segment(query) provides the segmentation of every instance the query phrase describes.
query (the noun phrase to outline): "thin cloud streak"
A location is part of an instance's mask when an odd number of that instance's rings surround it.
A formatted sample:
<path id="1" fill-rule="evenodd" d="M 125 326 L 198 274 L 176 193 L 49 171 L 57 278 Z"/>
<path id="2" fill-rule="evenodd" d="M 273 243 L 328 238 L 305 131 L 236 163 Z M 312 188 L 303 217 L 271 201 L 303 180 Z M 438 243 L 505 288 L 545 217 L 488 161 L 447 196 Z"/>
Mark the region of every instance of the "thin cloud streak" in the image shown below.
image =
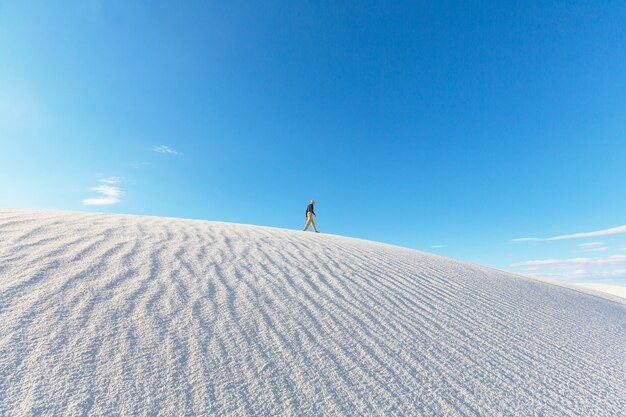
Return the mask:
<path id="1" fill-rule="evenodd" d="M 117 198 L 109 198 L 104 197 L 100 198 L 93 198 L 83 199 L 82 202 L 83 205 L 113 205 L 121 202 L 121 200 Z"/>
<path id="2" fill-rule="evenodd" d="M 512 267 L 541 266 L 549 266 L 554 269 L 569 269 L 576 268 L 578 269 L 586 267 L 597 267 L 621 265 L 626 266 L 626 255 L 613 255 L 605 258 L 588 258 L 584 257 L 580 258 L 559 259 L 555 258 L 550 259 L 532 260 L 511 264 Z"/>
<path id="3" fill-rule="evenodd" d="M 553 240 L 574 239 L 609 235 L 622 233 L 626 233 L 626 225 L 621 225 L 623 226 L 619 226 L 611 228 L 593 232 L 578 233 L 574 234 L 553 237 L 546 240 Z"/>
<path id="4" fill-rule="evenodd" d="M 160 153 L 167 154 L 178 155 L 179 153 L 168 146 L 166 145 L 159 145 L 153 147 L 153 151 Z"/>
<path id="5" fill-rule="evenodd" d="M 119 183 L 123 181 L 123 178 L 121 177 L 110 177 L 99 180 L 101 183 L 110 184 L 115 184 Z"/>
<path id="6" fill-rule="evenodd" d="M 603 252 L 609 250 L 608 248 L 604 247 L 592 247 L 587 249 L 576 251 L 579 253 L 584 253 L 599 252 Z"/>
<path id="7" fill-rule="evenodd" d="M 621 286 L 623 282 L 623 278 L 626 277 L 626 269 L 624 268 L 615 269 L 606 271 L 593 271 L 582 269 L 564 270 L 548 272 L 543 272 L 539 273 L 535 272 L 524 272 L 525 275 L 532 277 L 562 281 L 579 282 L 583 280 L 592 281 L 596 283 L 608 283 L 610 282 Z"/>
<path id="8" fill-rule="evenodd" d="M 533 237 L 521 238 L 512 239 L 512 242 L 537 241 L 553 241 L 569 239 L 576 239 L 610 235 L 622 233 L 626 233 L 626 225 L 590 232 L 577 233 L 573 234 L 557 236 L 548 238 L 537 238 Z"/>
<path id="9" fill-rule="evenodd" d="M 595 241 L 597 242 L 590 242 L 578 244 L 579 247 L 584 248 L 588 247 L 599 246 L 604 245 L 605 242 L 599 241 Z"/>

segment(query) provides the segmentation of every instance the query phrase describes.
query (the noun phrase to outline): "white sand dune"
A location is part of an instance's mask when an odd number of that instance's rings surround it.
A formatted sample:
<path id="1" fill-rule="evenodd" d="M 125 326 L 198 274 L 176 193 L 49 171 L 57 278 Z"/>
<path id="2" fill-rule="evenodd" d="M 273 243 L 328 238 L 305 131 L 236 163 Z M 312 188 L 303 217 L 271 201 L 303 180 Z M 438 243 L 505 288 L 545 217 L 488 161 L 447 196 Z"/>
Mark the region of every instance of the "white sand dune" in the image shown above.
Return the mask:
<path id="1" fill-rule="evenodd" d="M 626 299 L 626 287 L 616 285 L 592 283 L 578 283 L 576 285 L 584 288 L 605 294 Z"/>
<path id="2" fill-rule="evenodd" d="M 0 209 L 0 416 L 197 416 L 222 415 L 363 416 L 620 416 L 626 409 L 626 305 L 581 292 L 408 249 L 354 239 L 262 227 L 201 221 L 103 214 Z"/>

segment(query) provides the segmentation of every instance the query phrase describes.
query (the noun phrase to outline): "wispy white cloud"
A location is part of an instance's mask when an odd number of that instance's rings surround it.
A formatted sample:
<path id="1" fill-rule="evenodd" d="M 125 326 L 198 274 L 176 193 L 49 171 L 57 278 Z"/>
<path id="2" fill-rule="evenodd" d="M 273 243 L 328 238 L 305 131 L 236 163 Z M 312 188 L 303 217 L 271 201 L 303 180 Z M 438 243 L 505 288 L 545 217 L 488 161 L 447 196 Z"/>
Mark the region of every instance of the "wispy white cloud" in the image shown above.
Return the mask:
<path id="1" fill-rule="evenodd" d="M 429 247 L 432 249 L 436 249 L 445 247 L 445 245 L 437 244 L 439 245 L 433 245 Z"/>
<path id="2" fill-rule="evenodd" d="M 610 277 L 610 278 L 617 277 L 625 277 L 626 275 L 626 268 L 618 268 L 620 269 L 616 269 L 605 271 L 598 271 L 593 274 L 597 277 L 607 278 Z"/>
<path id="3" fill-rule="evenodd" d="M 599 270 L 577 269 L 552 271 L 532 272 L 524 272 L 525 275 L 534 277 L 551 279 L 559 281 L 581 282 L 600 282 L 609 283 L 611 282 L 623 286 L 626 278 L 626 268 L 616 268 L 614 269 L 597 271 Z"/>
<path id="4" fill-rule="evenodd" d="M 527 238 L 517 238 L 510 240 L 513 242 L 517 242 L 534 241 L 540 241 L 545 239 L 537 238 L 525 237 Z"/>
<path id="5" fill-rule="evenodd" d="M 600 246 L 604 245 L 605 242 L 600 241 L 596 241 L 594 242 L 590 242 L 578 244 L 579 247 L 584 248 L 596 246 Z"/>
<path id="6" fill-rule="evenodd" d="M 580 253 L 584 253 L 603 252 L 609 250 L 607 247 L 592 247 L 590 248 L 589 248 L 577 251 L 576 252 Z"/>
<path id="7" fill-rule="evenodd" d="M 166 145 L 159 145 L 153 147 L 153 151 L 160 153 L 167 154 L 178 155 L 179 153 L 168 146 Z"/>
<path id="8" fill-rule="evenodd" d="M 592 232 L 588 232 L 572 234 L 568 235 L 558 236 L 547 239 L 548 240 L 553 240 L 574 239 L 610 235 L 622 233 L 626 233 L 626 225 L 624 225 Z"/>
<path id="9" fill-rule="evenodd" d="M 592 242 L 589 242 L 583 243 L 576 245 L 581 249 L 575 252 L 581 253 L 585 253 L 602 252 L 607 251 L 610 249 L 609 248 L 602 246 L 606 243 L 602 241 L 596 241 Z"/>
<path id="10" fill-rule="evenodd" d="M 113 205 L 118 203 L 122 201 L 116 198 L 88 198 L 82 200 L 82 204 L 85 205 Z"/>
<path id="11" fill-rule="evenodd" d="M 593 237 L 610 235 L 622 233 L 626 233 L 626 224 L 621 226 L 613 227 L 614 228 L 605 229 L 597 231 L 589 232 L 578 233 L 565 235 L 556 236 L 548 238 L 540 238 L 532 237 L 520 238 L 512 239 L 512 242 L 535 241 L 553 241 L 569 239 L 575 239 Z"/>
<path id="12" fill-rule="evenodd" d="M 614 255 L 604 258 L 587 258 L 589 257 L 574 258 L 558 259 L 554 258 L 550 259 L 532 260 L 511 264 L 511 266 L 516 267 L 539 266 L 548 266 L 554 269 L 577 269 L 589 267 L 599 267 L 621 265 L 626 266 L 626 255 Z"/>
<path id="13" fill-rule="evenodd" d="M 526 275 L 546 279 L 569 282 L 597 282 L 612 283 L 620 285 L 626 285 L 626 256 L 624 252 L 626 248 L 612 248 L 607 246 L 605 241 L 589 239 L 575 245 L 575 253 L 582 254 L 577 257 L 534 259 L 510 264 L 514 268 Z M 535 242 L 558 241 L 572 239 L 578 239 L 617 234 L 626 232 L 626 225 L 596 231 L 563 235 L 544 238 L 527 238 L 515 239 L 514 242 L 527 241 Z M 608 255 L 614 251 L 621 254 Z"/>
<path id="14" fill-rule="evenodd" d="M 95 187 L 91 187 L 90 190 L 101 195 L 100 197 L 90 198 L 86 198 L 81 201 L 83 205 L 113 205 L 121 202 L 120 198 L 123 192 L 119 187 L 113 186 L 107 184 L 115 184 L 122 181 L 121 177 L 112 177 L 108 178 L 104 178 L 99 181 L 105 185 L 100 185 Z"/>
<path id="15" fill-rule="evenodd" d="M 117 187 L 106 185 L 100 185 L 102 186 L 93 187 L 90 189 L 96 192 L 100 193 L 108 197 L 117 197 L 121 195 L 121 190 Z"/>
<path id="16" fill-rule="evenodd" d="M 109 178 L 104 178 L 100 180 L 101 183 L 108 184 L 115 184 L 119 183 L 123 181 L 123 178 L 121 177 L 107 177 Z"/>

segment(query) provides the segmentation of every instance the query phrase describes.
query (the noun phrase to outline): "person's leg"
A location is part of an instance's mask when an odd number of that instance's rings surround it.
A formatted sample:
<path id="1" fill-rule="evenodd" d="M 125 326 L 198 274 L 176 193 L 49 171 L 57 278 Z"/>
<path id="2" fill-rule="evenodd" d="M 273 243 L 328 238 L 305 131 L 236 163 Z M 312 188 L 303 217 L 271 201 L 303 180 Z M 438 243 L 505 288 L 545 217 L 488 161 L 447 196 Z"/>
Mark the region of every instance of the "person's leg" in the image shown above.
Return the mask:
<path id="1" fill-rule="evenodd" d="M 312 222 L 312 215 L 311 213 L 307 213 L 307 220 L 304 228 L 303 231 L 306 231 L 311 224 Z"/>
<path id="2" fill-rule="evenodd" d="M 313 228 L 314 232 L 318 233 L 317 232 L 317 231 L 313 218 L 313 217 L 311 214 L 311 218 L 310 222 Z"/>

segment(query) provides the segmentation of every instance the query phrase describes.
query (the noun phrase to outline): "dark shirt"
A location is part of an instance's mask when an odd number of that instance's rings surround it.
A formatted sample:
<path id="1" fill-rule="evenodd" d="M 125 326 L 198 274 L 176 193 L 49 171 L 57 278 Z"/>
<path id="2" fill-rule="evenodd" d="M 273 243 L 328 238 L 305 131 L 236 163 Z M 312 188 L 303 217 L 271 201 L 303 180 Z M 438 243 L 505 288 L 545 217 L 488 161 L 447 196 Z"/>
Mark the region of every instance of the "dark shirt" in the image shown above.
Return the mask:
<path id="1" fill-rule="evenodd" d="M 315 214 L 314 210 L 314 206 L 313 204 L 309 204 L 307 208 L 305 216 L 306 214 L 307 216 L 310 211 L 314 216 Z"/>

